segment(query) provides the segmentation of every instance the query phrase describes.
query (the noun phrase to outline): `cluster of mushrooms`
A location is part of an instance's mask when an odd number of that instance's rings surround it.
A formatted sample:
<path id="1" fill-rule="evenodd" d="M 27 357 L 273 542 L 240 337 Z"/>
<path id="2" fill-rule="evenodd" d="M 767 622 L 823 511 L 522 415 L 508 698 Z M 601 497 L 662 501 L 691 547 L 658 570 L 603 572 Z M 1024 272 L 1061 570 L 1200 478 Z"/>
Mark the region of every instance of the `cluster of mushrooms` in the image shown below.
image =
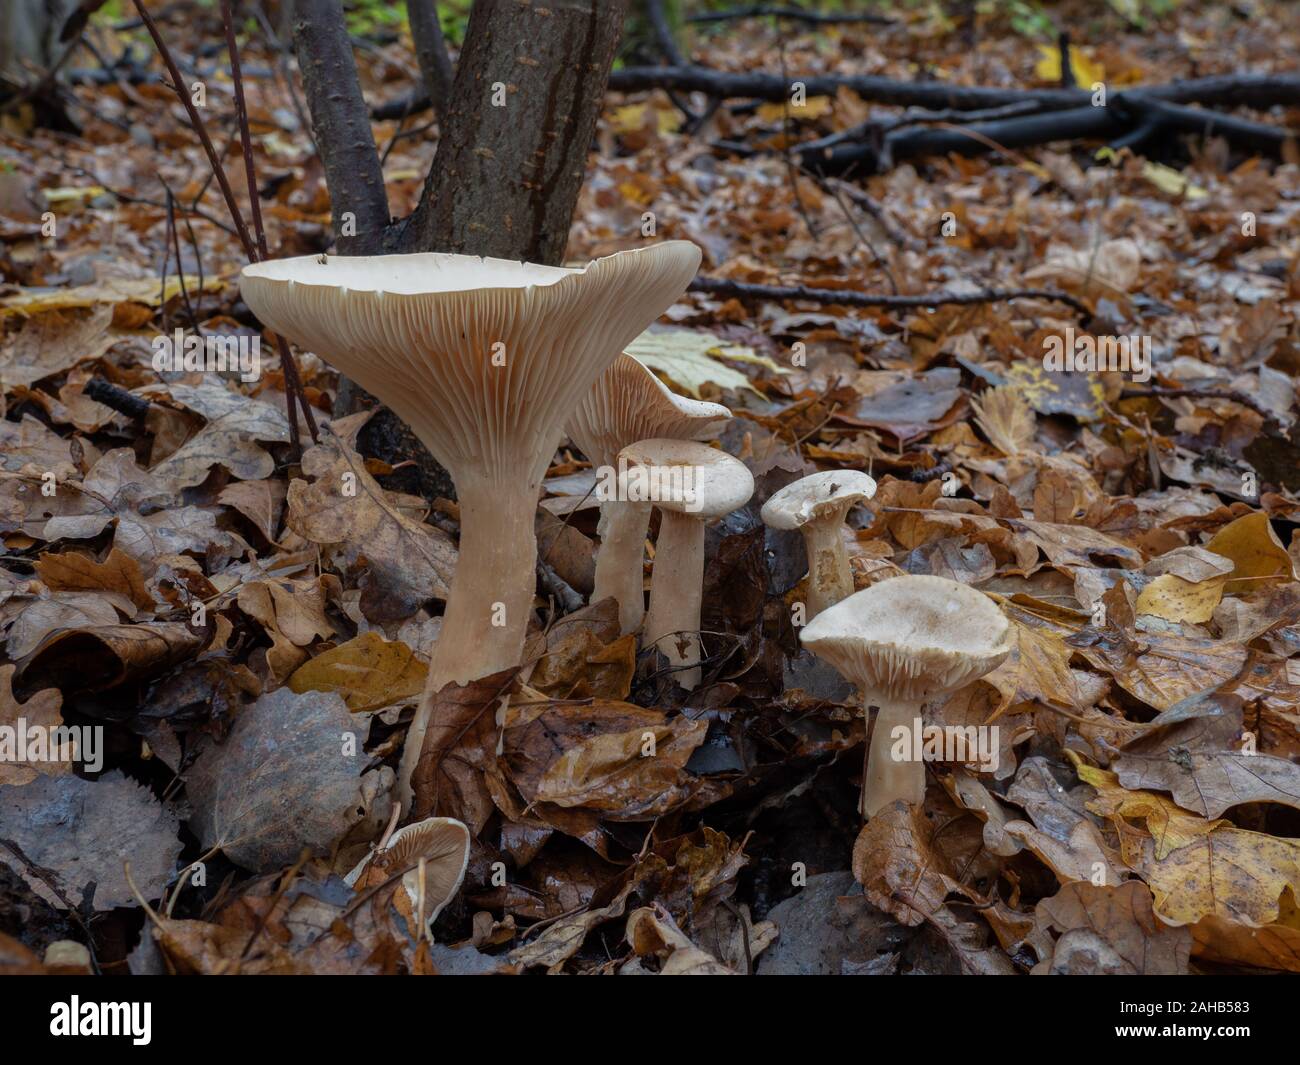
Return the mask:
<path id="1" fill-rule="evenodd" d="M 755 484 L 745 464 L 707 443 L 731 415 L 727 407 L 678 397 L 623 350 L 682 295 L 700 264 L 700 249 L 687 241 L 669 241 L 566 268 L 447 254 L 358 257 L 313 256 L 253 263 L 241 275 L 242 297 L 266 326 L 320 355 L 396 411 L 454 478 L 460 507 L 460 556 L 439 635 L 431 650 L 428 680 L 403 750 L 399 796 L 409 809 L 410 785 L 438 691 L 518 665 L 533 608 L 537 551 L 534 522 L 544 474 L 566 434 L 595 466 L 620 469 L 690 467 L 692 491 L 686 499 L 629 500 L 623 493 L 602 503 L 593 601 L 615 598 L 623 632 L 638 632 L 668 658 L 676 682 L 689 689 L 700 683 L 700 617 L 705 523 L 748 503 Z M 801 531 L 809 558 L 803 643 L 858 687 L 864 710 L 879 707 L 864 776 L 862 812 L 869 817 L 896 800 L 919 804 L 926 786 L 923 764 L 889 757 L 893 730 L 913 727 L 924 703 L 957 690 L 993 670 L 1011 651 L 1009 623 L 990 598 L 960 583 L 932 576 L 899 576 L 856 592 L 842 533 L 849 510 L 874 494 L 873 479 L 856 471 L 830 471 L 803 478 L 769 497 L 761 511 L 767 526 Z M 652 506 L 661 512 L 647 611 L 644 596 L 644 552 Z"/>

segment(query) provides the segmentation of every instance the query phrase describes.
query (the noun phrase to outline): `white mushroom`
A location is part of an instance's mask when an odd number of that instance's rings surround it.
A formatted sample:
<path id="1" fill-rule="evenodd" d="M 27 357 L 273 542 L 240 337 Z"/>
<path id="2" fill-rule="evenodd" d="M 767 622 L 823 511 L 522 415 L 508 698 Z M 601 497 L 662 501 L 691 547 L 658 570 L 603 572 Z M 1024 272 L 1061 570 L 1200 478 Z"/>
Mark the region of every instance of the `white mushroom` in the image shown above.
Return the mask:
<path id="1" fill-rule="evenodd" d="M 460 888 L 467 868 L 471 837 L 467 826 L 458 819 L 433 817 L 400 828 L 366 856 L 344 879 L 349 886 L 366 886 L 368 881 L 379 883 L 402 871 L 402 885 L 414 914 L 423 913 L 426 929 L 430 929 L 443 908 L 453 899 Z"/>
<path id="2" fill-rule="evenodd" d="M 871 706 L 879 707 L 871 738 L 864 776 L 861 810 L 867 818 L 898 799 L 915 805 L 923 801 L 925 789 L 924 764 L 911 759 L 895 760 L 890 749 L 896 728 L 912 733 L 925 703 L 960 689 L 996 668 L 1012 650 L 1012 631 L 1005 616 L 988 596 L 963 584 L 942 577 L 905 575 L 881 582 L 848 597 L 823 612 L 801 631 L 801 641 L 859 688 L 865 716 Z"/>
<path id="3" fill-rule="evenodd" d="M 569 417 L 606 366 L 683 292 L 701 261 L 698 247 L 676 240 L 608 256 L 577 270 L 449 254 L 298 258 L 257 263 L 241 271 L 241 294 L 268 327 L 326 358 L 386 404 L 413 429 L 456 482 L 461 518 L 460 556 L 438 638 L 432 650 L 426 689 L 403 750 L 400 798 L 409 806 L 411 777 L 420 755 L 435 695 L 449 683 L 461 684 L 518 665 L 534 600 L 536 556 L 534 517 L 541 481 Z"/>
<path id="4" fill-rule="evenodd" d="M 643 625 L 646 643 L 654 643 L 677 669 L 673 678 L 688 691 L 700 684 L 700 644 L 699 631 L 703 576 L 705 523 L 744 505 L 753 493 L 754 479 L 744 464 L 726 453 L 698 443 L 665 439 L 640 440 L 619 452 L 619 463 L 628 467 L 620 477 L 626 494 L 636 494 L 636 485 L 648 486 L 662 515 L 652 574 L 650 605 Z"/>
<path id="5" fill-rule="evenodd" d="M 623 353 L 610 365 L 588 392 L 567 426 L 568 434 L 597 469 L 611 470 L 622 447 L 648 438 L 703 439 L 715 433 L 732 414 L 725 406 L 681 397 L 670 391 L 654 374 L 634 358 Z M 643 556 L 651 509 L 651 503 L 608 499 L 601 502 L 599 527 L 600 545 L 596 560 L 593 603 L 612 596 L 618 603 L 622 633 L 638 632 L 644 618 Z"/>
<path id="6" fill-rule="evenodd" d="M 875 495 L 876 483 L 870 476 L 859 471 L 845 470 L 815 473 L 784 487 L 768 499 L 761 511 L 762 521 L 771 528 L 782 530 L 798 529 L 804 537 L 808 566 L 807 618 L 811 619 L 852 593 L 854 589 L 849 560 L 841 533 L 848 510 L 857 503 Z"/>

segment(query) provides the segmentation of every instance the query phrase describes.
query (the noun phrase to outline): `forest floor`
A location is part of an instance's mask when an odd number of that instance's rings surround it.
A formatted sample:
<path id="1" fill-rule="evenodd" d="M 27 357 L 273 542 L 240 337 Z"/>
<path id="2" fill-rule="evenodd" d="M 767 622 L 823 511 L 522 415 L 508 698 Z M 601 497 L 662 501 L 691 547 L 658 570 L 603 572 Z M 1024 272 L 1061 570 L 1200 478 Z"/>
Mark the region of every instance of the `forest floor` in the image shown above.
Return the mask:
<path id="1" fill-rule="evenodd" d="M 783 147 L 903 113 L 844 92 L 790 104 L 729 101 L 696 130 L 664 91 L 609 95 L 568 245 L 575 263 L 663 238 L 695 241 L 705 277 L 899 295 L 1050 288 L 1079 302 L 1026 298 L 902 309 L 688 293 L 636 350 L 679 391 L 733 408 L 719 445 L 748 464 L 758 485 L 752 502 L 709 529 L 704 596 L 705 684 L 687 694 L 597 604 L 568 612 L 541 586 L 529 668 L 498 717 L 486 695 L 444 736 L 436 812 L 468 824 L 473 841 L 463 887 L 418 943 L 401 885 L 381 878 L 355 890 L 342 882 L 389 823 L 391 777 L 440 618 L 426 557 L 455 558 L 456 504 L 412 496 L 401 471 L 356 456 L 357 418 L 293 453 L 278 356 L 220 374 L 159 367 L 159 341 L 182 329 L 242 340 L 251 357 L 261 330 L 237 292 L 242 255 L 202 151 L 168 87 L 125 81 L 75 87 L 63 133 L 32 125 L 30 108 L 5 116 L 0 134 L 0 369 L 5 417 L 0 423 L 0 724 L 103 726 L 97 770 L 0 760 L 0 969 L 77 968 L 51 942 L 93 943 L 93 967 L 106 972 L 936 972 L 1300 970 L 1300 449 L 1293 440 L 1300 354 L 1300 154 L 1246 155 L 1219 139 L 1162 138 L 1140 155 L 1077 143 L 910 160 L 876 175 L 823 180 L 794 166 Z M 993 673 L 925 710 L 927 724 L 977 726 L 994 742 L 990 765 L 929 762 L 925 803 L 859 818 L 865 722 L 849 686 L 800 647 L 791 607 L 804 598 L 802 541 L 764 528 L 757 510 L 776 489 L 816 469 L 864 469 L 879 483 L 874 500 L 852 512 L 849 549 L 858 588 L 903 573 L 944 575 L 993 595 L 1011 624 L 1017 648 Z M 927 6 L 889 26 L 780 26 L 753 20 L 695 28 L 678 43 L 713 69 L 816 74 L 837 71 L 1026 89 L 1060 83 L 1059 50 L 996 21 L 982 22 L 977 47 Z M 1076 80 L 1119 88 L 1195 76 L 1289 71 L 1300 46 L 1295 6 L 1188 2 L 1139 31 L 1098 4 L 1071 3 Z M 317 254 L 331 246 L 329 204 L 319 160 L 278 56 L 258 33 L 244 51 L 255 151 L 272 256 Z M 591 591 L 596 526 L 589 463 L 567 442 L 556 455 L 538 518 L 545 564 L 578 594 Z M 413 209 L 436 146 L 436 126 L 420 115 L 374 125 L 395 215 Z M 418 79 L 409 40 L 376 39 L 357 51 L 370 102 L 401 97 Z M 1044 354 L 1082 337 L 1133 337 L 1150 373 L 1055 369 Z M 225 53 L 197 60 L 210 125 L 246 204 Z M 326 362 L 297 352 L 316 418 L 328 420 L 339 379 Z M 327 485 L 346 469 L 362 479 L 354 504 L 322 521 Z M 98 28 L 103 48 L 153 56 L 141 31 Z M 188 57 L 201 27 L 170 21 L 162 28 Z M 1298 112 L 1232 113 L 1300 129 Z M 339 758 L 338 735 L 356 735 L 357 751 Z"/>

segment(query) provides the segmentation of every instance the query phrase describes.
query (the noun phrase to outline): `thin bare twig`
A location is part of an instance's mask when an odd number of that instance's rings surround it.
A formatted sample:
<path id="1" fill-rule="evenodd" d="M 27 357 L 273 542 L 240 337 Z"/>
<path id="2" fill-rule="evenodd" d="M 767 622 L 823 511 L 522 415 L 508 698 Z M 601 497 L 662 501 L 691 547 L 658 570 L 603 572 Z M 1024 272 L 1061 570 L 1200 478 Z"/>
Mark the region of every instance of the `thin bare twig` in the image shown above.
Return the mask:
<path id="1" fill-rule="evenodd" d="M 753 299 L 800 300 L 822 304 L 838 304 L 860 307 L 881 307 L 898 309 L 921 308 L 945 305 L 973 305 L 1022 299 L 1038 299 L 1055 301 L 1070 307 L 1086 320 L 1091 319 L 1093 311 L 1075 296 L 1049 289 L 990 289 L 969 293 L 937 292 L 914 295 L 878 295 L 852 290 L 817 288 L 804 285 L 773 285 L 739 282 L 727 279 L 698 276 L 689 285 L 689 290 L 709 294 Z"/>
<path id="2" fill-rule="evenodd" d="M 223 167 L 203 121 L 189 95 L 185 92 L 184 80 L 170 50 L 163 39 L 153 18 L 149 13 L 142 0 L 132 0 L 164 63 L 172 80 L 171 86 L 187 112 L 191 125 L 201 142 L 234 222 L 239 238 L 250 261 L 257 261 L 255 247 Z"/>
<path id="3" fill-rule="evenodd" d="M 230 0 L 222 0 L 222 13 L 228 51 L 231 61 L 235 100 L 241 145 L 245 163 L 245 173 L 258 257 L 263 260 L 269 257 L 256 176 L 250 129 L 237 43 L 235 36 L 233 13 Z M 319 441 L 318 432 L 314 416 L 306 399 L 296 361 L 285 339 L 277 333 L 275 337 L 285 381 L 291 445 L 295 454 L 301 451 L 301 443 L 294 404 L 300 409 L 313 441 Z"/>

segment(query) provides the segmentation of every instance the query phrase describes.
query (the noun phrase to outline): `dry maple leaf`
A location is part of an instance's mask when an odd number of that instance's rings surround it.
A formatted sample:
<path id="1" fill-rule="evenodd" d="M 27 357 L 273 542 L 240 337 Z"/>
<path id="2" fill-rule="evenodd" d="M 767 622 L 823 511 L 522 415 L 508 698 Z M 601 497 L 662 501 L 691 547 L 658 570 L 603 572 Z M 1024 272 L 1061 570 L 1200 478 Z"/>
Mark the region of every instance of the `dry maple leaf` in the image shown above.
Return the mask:
<path id="1" fill-rule="evenodd" d="M 979 397 L 972 397 L 971 404 L 975 411 L 976 422 L 991 444 L 1008 457 L 1015 457 L 1031 448 L 1037 424 L 1034 413 L 1018 387 L 1004 385 L 985 390 Z"/>

